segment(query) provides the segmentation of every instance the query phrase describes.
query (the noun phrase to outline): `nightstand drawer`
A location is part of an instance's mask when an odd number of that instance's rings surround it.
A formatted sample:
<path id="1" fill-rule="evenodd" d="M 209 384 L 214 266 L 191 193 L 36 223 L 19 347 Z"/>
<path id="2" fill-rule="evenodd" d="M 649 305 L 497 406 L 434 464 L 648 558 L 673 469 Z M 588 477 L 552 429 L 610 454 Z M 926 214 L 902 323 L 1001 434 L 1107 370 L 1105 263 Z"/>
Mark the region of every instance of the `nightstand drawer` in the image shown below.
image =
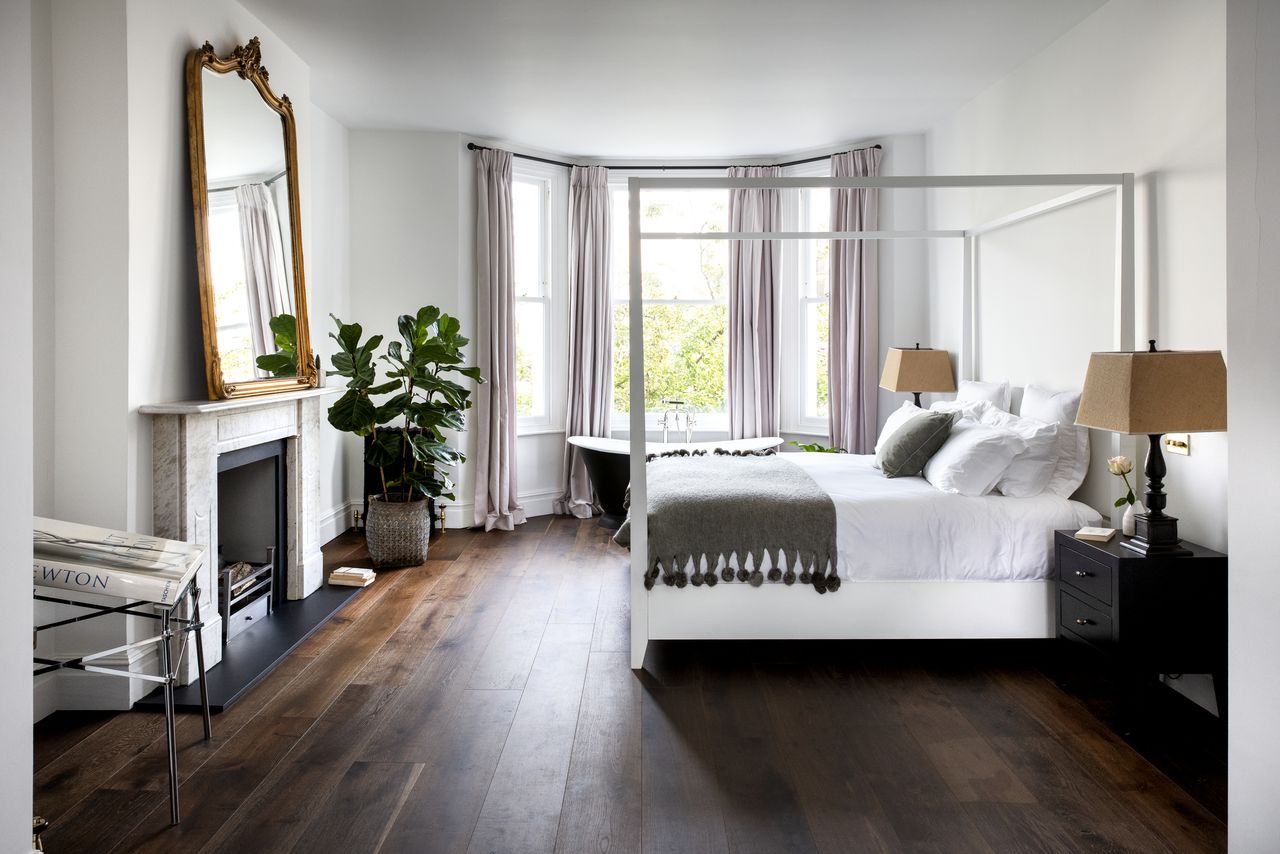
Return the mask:
<path id="1" fill-rule="evenodd" d="M 1059 567 L 1058 572 L 1060 581 L 1108 605 L 1113 605 L 1112 586 L 1112 570 L 1110 566 L 1097 561 L 1066 547 L 1059 547 L 1058 552 Z"/>
<path id="2" fill-rule="evenodd" d="M 1108 646 L 1112 640 L 1112 621 L 1110 615 L 1086 604 L 1065 592 L 1059 592 L 1059 616 L 1060 626 L 1080 637 L 1100 646 Z"/>

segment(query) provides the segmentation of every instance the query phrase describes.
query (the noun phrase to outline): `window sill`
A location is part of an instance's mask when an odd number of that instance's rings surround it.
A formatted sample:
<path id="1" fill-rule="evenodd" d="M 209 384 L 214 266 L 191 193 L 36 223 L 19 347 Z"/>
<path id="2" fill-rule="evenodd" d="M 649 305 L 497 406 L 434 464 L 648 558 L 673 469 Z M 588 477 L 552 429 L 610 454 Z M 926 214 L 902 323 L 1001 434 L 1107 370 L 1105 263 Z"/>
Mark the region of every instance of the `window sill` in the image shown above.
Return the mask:
<path id="1" fill-rule="evenodd" d="M 517 437 L 558 434 L 565 434 L 565 428 L 560 426 L 548 425 L 531 425 L 529 426 L 518 426 L 517 431 Z"/>
<path id="2" fill-rule="evenodd" d="M 784 436 L 797 436 L 817 438 L 828 438 L 828 430 L 809 426 L 784 428 L 781 431 Z"/>

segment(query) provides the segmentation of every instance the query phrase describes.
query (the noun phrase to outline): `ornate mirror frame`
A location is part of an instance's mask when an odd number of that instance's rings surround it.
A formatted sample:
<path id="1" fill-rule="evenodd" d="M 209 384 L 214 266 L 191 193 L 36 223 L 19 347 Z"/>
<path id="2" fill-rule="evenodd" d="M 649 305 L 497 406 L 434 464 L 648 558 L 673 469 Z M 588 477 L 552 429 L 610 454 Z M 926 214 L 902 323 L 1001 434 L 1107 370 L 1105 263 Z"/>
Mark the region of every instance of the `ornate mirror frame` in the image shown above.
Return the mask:
<path id="1" fill-rule="evenodd" d="M 261 64 L 260 39 L 254 36 L 247 45 L 236 46 L 226 58 L 219 57 L 210 43 L 189 52 L 186 62 L 186 91 L 190 168 L 193 203 L 197 267 L 200 291 L 203 336 L 208 392 L 211 400 L 263 395 L 307 389 L 318 385 L 318 374 L 310 342 L 302 244 L 296 122 L 288 95 L 277 96 L 270 87 L 268 70 Z M 281 116 L 283 130 L 288 189 L 299 371 L 297 376 L 225 382 L 218 349 L 214 289 L 210 257 L 209 206 L 206 168 L 202 71 L 207 68 L 218 74 L 235 73 L 255 87 L 265 103 Z"/>

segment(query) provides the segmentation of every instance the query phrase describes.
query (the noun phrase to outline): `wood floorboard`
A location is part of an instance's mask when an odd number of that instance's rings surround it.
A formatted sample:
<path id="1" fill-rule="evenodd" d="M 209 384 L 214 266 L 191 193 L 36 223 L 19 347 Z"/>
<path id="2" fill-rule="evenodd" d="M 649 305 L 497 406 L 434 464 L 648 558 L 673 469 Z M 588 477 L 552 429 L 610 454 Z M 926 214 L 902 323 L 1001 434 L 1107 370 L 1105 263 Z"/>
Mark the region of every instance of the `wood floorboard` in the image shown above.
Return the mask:
<path id="1" fill-rule="evenodd" d="M 63 755 L 118 715 L 113 711 L 96 711 L 68 710 L 51 715 L 34 725 L 34 770 L 38 772 L 51 762 Z"/>
<path id="2" fill-rule="evenodd" d="M 447 716 L 433 727 L 434 736 L 427 747 L 419 750 L 414 757 L 422 760 L 423 771 L 397 813 L 379 850 L 385 854 L 413 854 L 426 850 L 456 854 L 467 850 L 519 703 L 521 691 L 461 690 Z"/>
<path id="3" fill-rule="evenodd" d="M 556 851 L 565 854 L 584 851 L 634 854 L 640 850 L 642 789 L 641 784 L 641 761 L 640 685 L 630 669 L 628 652 L 592 652 L 589 659 L 559 823 Z"/>
<path id="4" fill-rule="evenodd" d="M 890 852 L 903 847 L 871 786 L 865 770 L 858 764 L 846 740 L 823 737 L 832 726 L 837 692 L 849 692 L 849 685 L 824 673 L 802 672 L 777 672 L 762 680 L 775 733 L 776 749 L 783 758 L 783 768 L 802 807 L 816 847 L 823 852 Z"/>
<path id="5" fill-rule="evenodd" d="M 1071 851 L 1164 851 L 1168 848 L 1157 836 L 1145 828 L 1131 812 L 1106 795 L 1066 746 L 1006 693 L 994 688 L 994 674 L 986 670 L 977 676 L 935 676 L 946 696 L 988 739 L 994 750 L 1028 787 L 1041 808 L 1052 811 L 1060 834 L 1070 841 Z M 1039 680 L 1038 674 L 1026 674 L 1026 679 Z M 1006 813 L 1002 818 L 1011 819 L 1016 813 Z"/>
<path id="6" fill-rule="evenodd" d="M 349 604 L 341 616 L 324 625 L 239 702 L 215 719 L 213 740 L 205 742 L 199 715 L 187 714 L 180 717 L 176 728 L 179 747 L 179 768 L 184 780 L 189 779 L 217 749 L 232 740 L 243 725 L 257 714 L 289 684 L 312 664 L 317 656 L 349 627 L 357 615 L 367 611 L 391 586 L 381 586 L 364 592 Z M 119 838 L 124 836 L 152 810 L 162 806 L 167 817 L 167 746 L 162 730 L 148 747 L 103 784 L 107 802 L 118 803 L 125 792 L 140 793 L 139 797 L 130 801 L 131 809 L 120 813 L 104 830 L 87 817 L 100 809 L 98 791 L 79 806 L 61 814 L 62 818 L 45 838 L 63 850 L 108 850 Z M 68 834 L 98 827 L 90 848 L 80 848 Z"/>
<path id="7" fill-rule="evenodd" d="M 392 818 L 397 814 L 424 767 L 415 763 L 372 763 L 357 761 L 350 764 L 346 772 L 318 811 L 318 817 L 306 829 L 292 850 L 301 854 L 337 854 L 378 848 L 385 837 Z"/>
<path id="8" fill-rule="evenodd" d="M 360 612 L 330 644 L 322 658 L 318 658 L 225 743 L 215 749 L 212 756 L 185 781 L 182 790 L 184 804 L 182 824 L 169 828 L 167 806 L 160 802 L 119 845 L 121 851 L 167 851 L 176 845 L 197 850 L 218 834 L 296 744 L 337 697 L 386 637 L 396 628 L 410 602 L 401 592 L 400 585 L 416 577 L 410 574 L 398 574 L 374 585 L 382 588 L 377 603 Z M 226 714 L 215 720 L 216 727 Z"/>
<path id="9" fill-rule="evenodd" d="M 386 631 L 367 635 L 368 641 L 358 646 L 369 651 L 361 668 L 332 704 L 324 709 L 293 750 L 280 761 L 208 845 L 210 851 L 238 852 L 256 846 L 269 850 L 288 850 L 316 815 L 319 805 L 362 752 L 364 742 L 383 719 L 401 685 L 397 683 L 360 681 L 359 675 L 367 670 L 386 669 L 382 659 L 398 657 L 402 650 L 391 642 L 402 623 L 418 611 L 430 591 L 438 587 L 439 576 L 433 575 L 424 570 L 407 576 L 397 588 L 391 601 L 379 611 Z M 430 635 L 420 635 L 425 647 L 433 643 Z M 311 709 L 302 710 L 309 718 Z"/>
<path id="10" fill-rule="evenodd" d="M 538 650 L 469 846 L 471 853 L 548 851 L 554 849 L 588 662 L 592 626 L 579 624 L 548 624 Z"/>
<path id="11" fill-rule="evenodd" d="M 995 682 L 1016 696 L 1032 714 L 1039 715 L 1046 725 L 1063 738 L 1064 743 L 1097 783 L 1112 794 L 1141 824 L 1154 833 L 1164 847 L 1174 851 L 1218 851 L 1226 849 L 1226 826 L 1133 750 L 1118 736 L 1089 714 L 1077 700 L 1062 692 L 1041 676 L 1038 680 L 1015 674 L 999 673 Z"/>
<path id="12" fill-rule="evenodd" d="M 700 683 L 679 678 L 667 682 L 642 675 L 641 732 L 642 817 L 642 850 L 648 854 L 672 854 L 676 852 L 725 852 L 729 851 L 722 807 L 722 796 L 717 785 L 712 748 L 707 730 Z"/>
<path id="13" fill-rule="evenodd" d="M 738 650 L 725 648 L 720 658 L 705 661 L 701 673 L 703 709 L 722 802 L 726 835 L 730 850 L 747 854 L 781 851 L 814 853 L 817 849 L 802 808 L 800 797 L 785 770 L 785 759 L 779 749 L 777 732 L 760 680 L 748 669 L 744 674 Z"/>
<path id="14" fill-rule="evenodd" d="M 1037 801 L 1021 780 L 997 754 L 991 745 L 953 705 L 926 672 L 917 670 L 912 673 L 912 688 L 899 693 L 897 701 L 909 730 L 925 751 L 957 801 L 965 803 L 1033 804 Z"/>
<path id="15" fill-rule="evenodd" d="M 184 822 L 169 828 L 163 717 L 151 711 L 119 713 L 60 712 L 35 727 L 35 803 L 53 823 L 45 842 L 54 851 L 563 852 L 1175 852 L 1225 851 L 1226 826 L 1039 669 L 1049 644 L 938 642 L 654 642 L 643 673 L 629 670 L 628 558 L 592 520 L 538 517 L 512 532 L 450 531 L 434 542 L 422 566 L 384 572 L 238 703 L 214 719 L 215 738 L 204 742 L 198 716 L 183 714 L 178 725 Z M 325 568 L 368 564 L 360 534 L 350 531 L 325 547 Z"/>

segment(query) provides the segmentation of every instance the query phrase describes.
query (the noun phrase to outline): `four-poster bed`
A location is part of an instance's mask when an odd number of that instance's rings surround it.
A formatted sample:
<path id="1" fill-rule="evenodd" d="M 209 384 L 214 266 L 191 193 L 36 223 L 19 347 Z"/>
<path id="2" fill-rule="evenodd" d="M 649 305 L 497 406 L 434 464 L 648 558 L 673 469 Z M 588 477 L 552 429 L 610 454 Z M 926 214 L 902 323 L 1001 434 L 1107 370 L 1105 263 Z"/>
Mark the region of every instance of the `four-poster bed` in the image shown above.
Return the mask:
<path id="1" fill-rule="evenodd" d="M 1045 638 L 1055 634 L 1051 580 L 975 581 L 934 580 L 922 573 L 919 580 L 868 581 L 850 577 L 839 595 L 818 596 L 804 586 L 770 586 L 764 589 L 742 584 L 673 589 L 659 585 L 647 591 L 644 578 L 649 566 L 648 505 L 644 417 L 642 247 L 644 240 L 688 240 L 933 239 L 962 241 L 964 265 L 958 377 L 975 380 L 978 282 L 977 245 L 982 236 L 1103 195 L 1114 194 L 1116 230 L 1112 345 L 1119 350 L 1132 348 L 1134 337 L 1134 185 L 1132 173 L 1031 175 L 712 178 L 629 178 L 631 499 L 631 667 L 641 669 L 649 639 Z M 648 189 L 835 189 L 1056 188 L 1069 189 L 1067 193 L 969 228 L 955 230 L 659 233 L 641 231 L 641 194 Z M 1081 491 L 1092 501 L 1096 483 Z M 1112 436 L 1112 447 L 1119 453 L 1121 439 Z"/>

